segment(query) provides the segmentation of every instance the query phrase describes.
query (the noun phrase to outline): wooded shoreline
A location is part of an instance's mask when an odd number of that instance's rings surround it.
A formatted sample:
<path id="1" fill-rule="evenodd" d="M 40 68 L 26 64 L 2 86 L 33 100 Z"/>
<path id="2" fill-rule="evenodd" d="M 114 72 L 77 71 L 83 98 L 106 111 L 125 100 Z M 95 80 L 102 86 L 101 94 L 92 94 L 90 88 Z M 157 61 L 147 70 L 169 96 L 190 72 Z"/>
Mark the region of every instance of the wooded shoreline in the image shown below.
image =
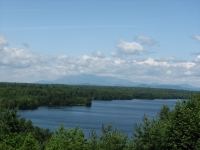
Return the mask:
<path id="1" fill-rule="evenodd" d="M 109 86 L 100 86 L 78 85 L 52 84 L 45 84 L 23 83 L 12 83 L 0 82 L 0 105 L 4 107 L 14 108 L 17 107 L 22 110 L 25 109 L 36 109 L 40 106 L 92 106 L 92 100 L 112 100 L 117 99 L 121 100 L 144 99 L 150 99 L 148 100 L 157 99 L 188 99 L 192 93 L 198 93 L 194 91 L 181 90 L 167 89 L 145 88 L 135 87 Z"/>

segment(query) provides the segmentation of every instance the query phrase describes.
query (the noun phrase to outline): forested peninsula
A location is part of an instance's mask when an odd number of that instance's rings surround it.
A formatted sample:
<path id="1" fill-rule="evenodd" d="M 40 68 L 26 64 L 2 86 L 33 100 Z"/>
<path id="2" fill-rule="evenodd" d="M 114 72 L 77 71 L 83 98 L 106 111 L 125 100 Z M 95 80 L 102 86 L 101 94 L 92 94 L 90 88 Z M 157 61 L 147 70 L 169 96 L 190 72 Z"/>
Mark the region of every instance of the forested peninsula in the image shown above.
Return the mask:
<path id="1" fill-rule="evenodd" d="M 148 88 L 130 87 L 114 86 L 102 86 L 76 85 L 54 84 L 44 84 L 22 83 L 14 83 L 0 82 L 0 103 L 1 107 L 10 108 L 14 108 L 18 107 L 20 109 L 36 109 L 40 106 L 92 106 L 92 100 L 121 100 L 144 99 L 151 99 L 149 100 L 158 99 L 188 99 L 192 93 L 198 93 L 190 91 L 182 90 L 164 89 Z"/>

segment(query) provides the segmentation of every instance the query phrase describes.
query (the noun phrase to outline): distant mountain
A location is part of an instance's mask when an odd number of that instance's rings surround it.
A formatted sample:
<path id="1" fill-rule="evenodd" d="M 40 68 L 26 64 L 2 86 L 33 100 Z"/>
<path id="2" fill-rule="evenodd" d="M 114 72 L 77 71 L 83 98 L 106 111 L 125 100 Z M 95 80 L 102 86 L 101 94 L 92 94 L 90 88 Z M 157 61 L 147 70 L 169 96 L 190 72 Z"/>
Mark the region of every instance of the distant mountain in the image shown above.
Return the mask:
<path id="1" fill-rule="evenodd" d="M 59 84 L 78 85 L 92 85 L 111 86 L 124 86 L 141 87 L 160 88 L 170 89 L 174 89 L 191 90 L 200 91 L 200 88 L 196 87 L 186 84 L 179 84 L 175 85 L 169 84 L 162 84 L 154 83 L 148 84 L 136 82 L 133 82 L 122 79 L 116 78 L 114 77 L 98 76 L 90 74 L 80 74 L 78 75 L 68 76 L 64 77 L 51 81 L 42 80 L 37 82 L 37 83 L 46 84 Z"/>
<path id="2" fill-rule="evenodd" d="M 60 78 L 56 80 L 50 81 L 42 80 L 37 82 L 37 83 L 50 84 L 61 84 L 78 85 L 97 85 L 114 86 L 135 86 L 139 83 L 135 82 L 132 82 L 125 80 L 113 77 L 109 77 L 99 76 L 88 74 L 80 74 L 78 75 L 68 76 Z"/>
<path id="3" fill-rule="evenodd" d="M 171 84 L 140 84 L 136 86 L 139 87 L 146 87 L 157 88 L 172 89 L 187 90 L 189 90 L 200 91 L 200 88 L 196 87 L 186 84 L 179 84 L 175 85 Z"/>

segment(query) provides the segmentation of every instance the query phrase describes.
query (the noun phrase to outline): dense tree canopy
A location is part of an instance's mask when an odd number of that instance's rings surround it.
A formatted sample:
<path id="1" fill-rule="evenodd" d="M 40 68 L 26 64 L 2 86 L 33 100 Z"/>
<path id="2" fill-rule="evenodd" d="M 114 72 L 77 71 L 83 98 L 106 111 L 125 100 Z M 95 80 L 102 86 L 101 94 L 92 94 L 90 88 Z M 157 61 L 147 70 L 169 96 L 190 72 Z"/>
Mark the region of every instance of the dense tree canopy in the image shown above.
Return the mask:
<path id="1" fill-rule="evenodd" d="M 55 84 L 41 84 L 19 83 L 0 83 L 0 105 L 4 107 L 8 107 L 12 108 L 19 107 L 19 109 L 35 109 L 41 106 L 76 106 L 78 105 L 91 106 L 93 99 L 98 100 L 110 100 L 117 99 L 121 100 L 142 99 L 186 99 L 190 97 L 191 91 L 179 90 L 166 89 L 144 88 L 129 87 L 125 87 L 93 86 L 67 85 Z"/>
<path id="2" fill-rule="evenodd" d="M 50 138 L 52 133 L 51 134 L 49 130 L 44 130 L 36 126 L 33 126 L 32 122 L 29 120 L 24 119 L 26 118 L 20 118 L 17 109 L 8 109 L 0 107 L 0 149 L 3 150 L 13 150 L 20 149 L 18 150 L 33 149 L 40 149 L 44 148 L 45 144 L 46 141 Z"/>
<path id="3" fill-rule="evenodd" d="M 197 96 L 192 96 L 189 100 L 185 100 L 180 102 L 177 102 L 174 109 L 170 110 L 168 106 L 164 105 L 159 112 L 157 118 L 150 120 L 145 116 L 143 119 L 143 125 L 135 125 L 135 129 L 133 141 L 133 145 L 134 149 L 139 150 L 156 149 L 160 150 L 161 149 L 166 149 L 173 150 L 171 149 L 188 150 L 188 149 L 195 150 L 200 149 L 200 98 L 200 94 Z"/>

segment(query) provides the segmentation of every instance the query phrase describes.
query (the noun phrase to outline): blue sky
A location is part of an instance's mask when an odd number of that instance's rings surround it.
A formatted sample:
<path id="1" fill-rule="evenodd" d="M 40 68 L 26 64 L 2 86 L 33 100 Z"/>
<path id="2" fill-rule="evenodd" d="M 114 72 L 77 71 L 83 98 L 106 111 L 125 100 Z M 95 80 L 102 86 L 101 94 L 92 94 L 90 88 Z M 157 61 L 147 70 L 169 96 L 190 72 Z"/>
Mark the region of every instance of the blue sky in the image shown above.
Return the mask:
<path id="1" fill-rule="evenodd" d="M 170 0 L 166 1 L 162 0 L 104 0 L 100 1 L 94 0 L 67 0 L 69 1 L 59 0 L 55 1 L 51 0 L 34 1 L 16 0 L 9 1 L 0 0 L 0 81 L 21 82 L 33 82 L 44 79 L 51 80 L 64 76 L 84 73 L 105 76 L 112 76 L 133 81 L 151 83 L 151 82 L 175 84 L 187 83 L 196 86 L 200 86 L 200 5 L 200 0 L 195 0 L 191 1 L 187 0 Z"/>

